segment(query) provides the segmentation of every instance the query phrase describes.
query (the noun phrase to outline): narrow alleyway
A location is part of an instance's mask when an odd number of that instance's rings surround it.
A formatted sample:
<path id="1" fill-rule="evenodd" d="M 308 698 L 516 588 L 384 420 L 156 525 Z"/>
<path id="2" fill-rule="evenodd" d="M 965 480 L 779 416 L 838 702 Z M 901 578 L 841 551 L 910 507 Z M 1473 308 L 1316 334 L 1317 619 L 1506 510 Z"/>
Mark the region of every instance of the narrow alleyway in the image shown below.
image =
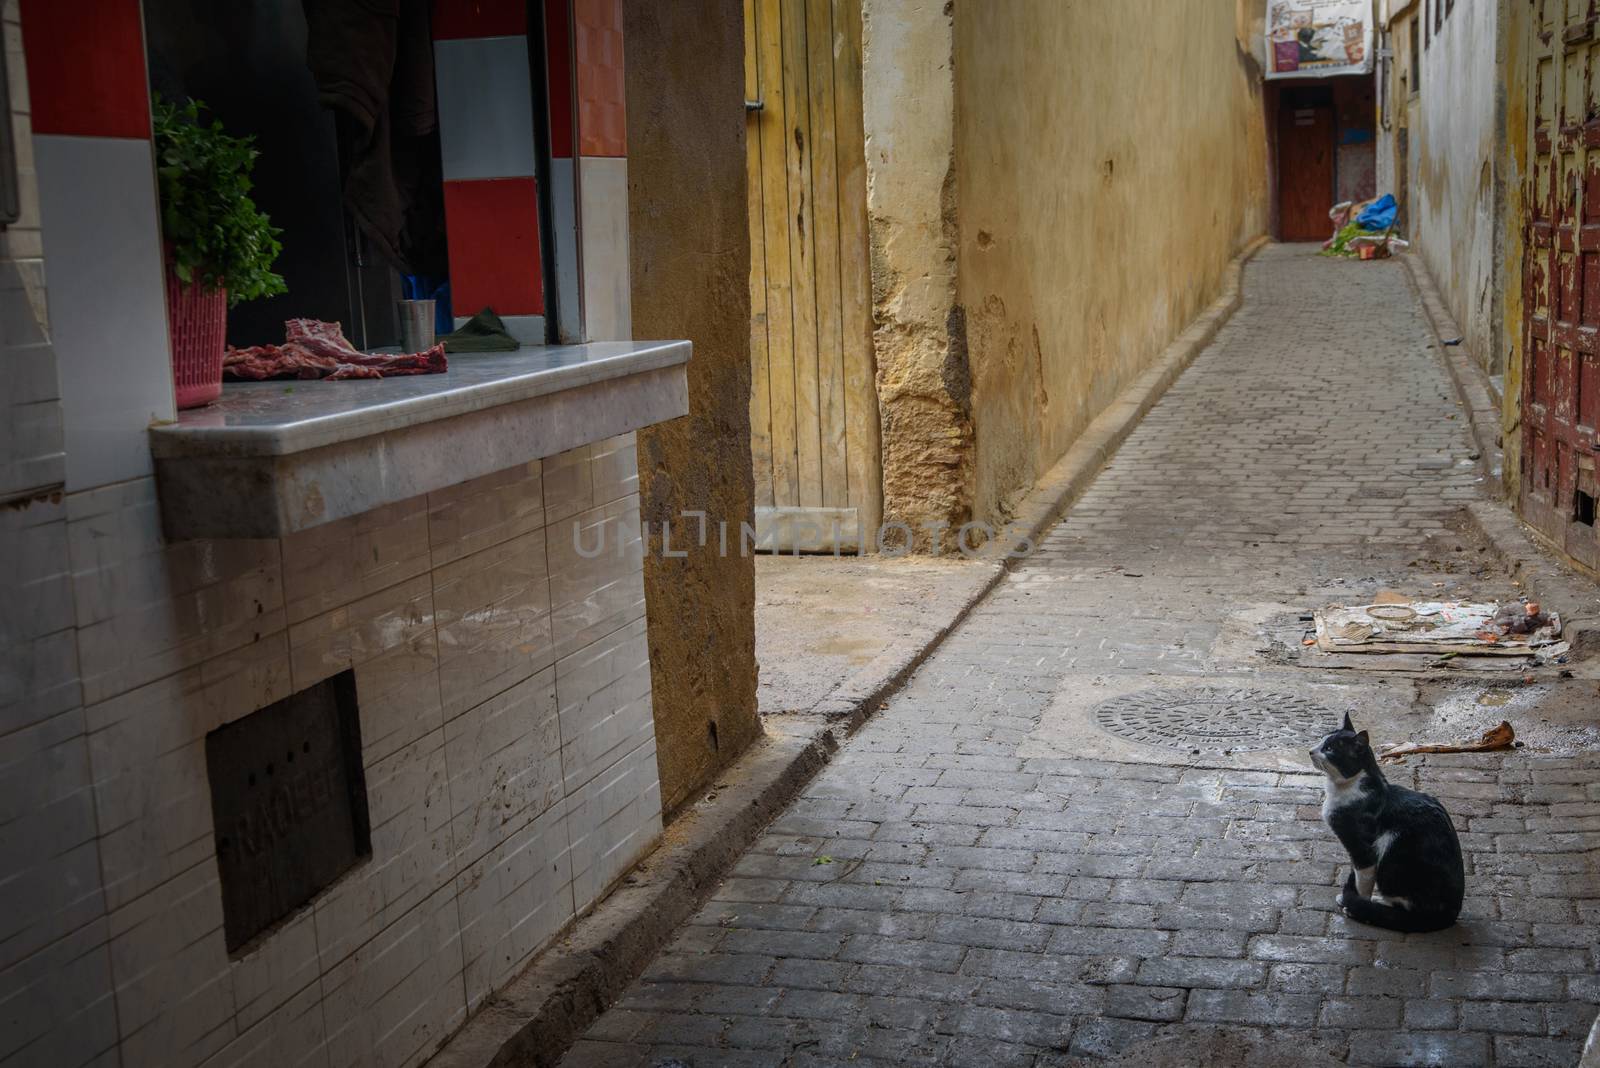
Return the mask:
<path id="1" fill-rule="evenodd" d="M 695 919 L 566 1058 L 565 1065 L 1058 1065 L 1107 1056 L 1175 1027 L 1243 1027 L 1317 1045 L 1349 1064 L 1572 1065 L 1600 999 L 1594 930 L 1600 922 L 1600 757 L 1542 753 L 1436 757 L 1393 768 L 1391 777 L 1436 792 L 1454 812 L 1469 859 L 1469 901 L 1456 930 L 1409 938 L 1355 925 L 1331 911 L 1344 854 L 1319 822 L 1320 784 L 1303 759 L 1308 744 L 1346 710 L 1380 742 L 1440 733 L 1457 736 L 1507 717 L 1556 749 L 1586 738 L 1580 725 L 1539 724 L 1540 710 L 1596 688 L 1581 666 L 1575 679 L 1312 666 L 1300 615 L 1332 601 L 1364 602 L 1386 587 L 1408 595 L 1514 596 L 1452 515 L 1479 491 L 1468 436 L 1399 264 L 1322 260 L 1302 246 L 1272 246 L 1246 268 L 1244 306 L 1138 428 L 1084 498 L 762 837 Z"/>

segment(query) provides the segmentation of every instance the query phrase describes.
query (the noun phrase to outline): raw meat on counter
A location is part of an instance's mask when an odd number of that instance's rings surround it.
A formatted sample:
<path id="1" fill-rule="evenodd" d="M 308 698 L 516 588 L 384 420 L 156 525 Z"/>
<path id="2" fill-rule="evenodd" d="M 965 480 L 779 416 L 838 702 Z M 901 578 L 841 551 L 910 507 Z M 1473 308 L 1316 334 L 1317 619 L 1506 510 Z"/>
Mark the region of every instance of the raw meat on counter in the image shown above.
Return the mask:
<path id="1" fill-rule="evenodd" d="M 333 380 L 441 373 L 447 371 L 447 360 L 443 343 L 439 343 L 422 352 L 405 354 L 385 354 L 365 353 L 353 347 L 344 336 L 340 323 L 308 319 L 292 319 L 285 322 L 285 343 L 226 349 L 223 363 L 224 376 L 231 379 L 260 380 L 280 378 Z"/>

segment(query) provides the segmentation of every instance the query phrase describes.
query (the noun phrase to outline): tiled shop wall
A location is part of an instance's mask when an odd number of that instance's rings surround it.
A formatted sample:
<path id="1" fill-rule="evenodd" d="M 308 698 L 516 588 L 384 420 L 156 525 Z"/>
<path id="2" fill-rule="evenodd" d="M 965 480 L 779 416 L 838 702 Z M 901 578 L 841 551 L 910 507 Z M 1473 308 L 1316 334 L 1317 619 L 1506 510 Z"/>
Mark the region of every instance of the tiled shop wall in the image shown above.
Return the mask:
<path id="1" fill-rule="evenodd" d="M 61 395 L 48 325 L 43 249 L 28 80 L 17 0 L 0 4 L 18 177 L 20 218 L 0 232 L 0 400 L 6 430 L 0 439 L 0 696 L 0 873 L 0 1065 L 85 1064 L 115 1045 L 116 1031 L 87 746 L 78 677 L 66 510 L 61 493 L 66 474 Z"/>
<path id="2" fill-rule="evenodd" d="M 54 352 L 45 333 L 46 312 L 38 188 L 34 166 L 26 66 L 23 55 L 17 0 L 6 0 L 2 7 L 6 66 L 11 113 L 3 119 L 10 122 L 16 153 L 20 214 L 17 221 L 0 230 L 0 380 L 5 396 L 0 438 L 5 447 L 0 459 L 0 501 L 14 501 L 61 489 L 65 468 L 60 398 Z"/>
<path id="3" fill-rule="evenodd" d="M 64 842 L 23 909 L 10 911 L 5 946 L 19 956 L 3 981 L 39 1031 L 0 1051 L 0 1064 L 86 1065 L 120 1043 L 123 1064 L 288 1063 L 324 1046 L 329 1065 L 416 1063 L 642 855 L 661 832 L 646 645 L 633 435 L 628 435 L 279 540 L 163 543 L 153 479 L 138 479 L 67 497 L 65 510 L 84 704 L 33 728 L 27 754 L 8 733 L 7 816 L 25 819 L 32 848 Z M 225 949 L 204 747 L 207 732 L 352 666 L 356 672 L 373 854 L 298 913 L 234 958 Z M 60 798 L 35 814 L 39 797 Z"/>
<path id="4" fill-rule="evenodd" d="M 0 1066 L 255 1064 L 413 1064 L 636 860 L 661 832 L 637 534 L 636 458 L 631 434 L 279 541 L 163 542 L 144 428 L 173 412 L 137 0 L 4 0 L 4 29 L 21 175 L 23 218 L 0 235 L 0 350 L 8 393 L 0 540 L 0 896 Z M 349 666 L 357 673 L 373 854 L 268 936 L 231 958 L 224 946 L 203 742 L 210 730 Z M 595 180 L 581 195 L 584 299 L 601 338 L 627 336 L 626 172 L 621 140 L 604 138 L 604 109 L 574 140 Z M 610 4 L 576 0 L 570 39 L 587 41 L 567 67 L 582 114 L 621 104 L 598 73 L 621 68 L 620 22 Z M 577 551 L 603 529 L 606 548 L 592 560 Z M 576 217 L 569 256 L 557 263 L 578 272 Z M 30 99 L 52 104 L 30 124 Z"/>

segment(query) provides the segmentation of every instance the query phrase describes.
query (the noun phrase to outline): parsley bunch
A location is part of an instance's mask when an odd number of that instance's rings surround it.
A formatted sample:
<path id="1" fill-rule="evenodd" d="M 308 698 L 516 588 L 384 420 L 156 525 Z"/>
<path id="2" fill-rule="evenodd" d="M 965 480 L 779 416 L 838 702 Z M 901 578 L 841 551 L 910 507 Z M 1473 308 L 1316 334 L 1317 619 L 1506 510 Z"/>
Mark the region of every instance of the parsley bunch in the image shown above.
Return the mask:
<path id="1" fill-rule="evenodd" d="M 178 279 L 211 290 L 226 288 L 230 305 L 286 292 L 284 280 L 270 269 L 282 247 L 278 239 L 281 233 L 257 207 L 249 195 L 252 184 L 250 177 L 258 153 L 252 146 L 254 138 L 227 135 L 219 121 L 202 122 L 203 105 L 192 100 L 181 106 L 156 97 L 153 101 L 153 129 L 163 232 Z"/>

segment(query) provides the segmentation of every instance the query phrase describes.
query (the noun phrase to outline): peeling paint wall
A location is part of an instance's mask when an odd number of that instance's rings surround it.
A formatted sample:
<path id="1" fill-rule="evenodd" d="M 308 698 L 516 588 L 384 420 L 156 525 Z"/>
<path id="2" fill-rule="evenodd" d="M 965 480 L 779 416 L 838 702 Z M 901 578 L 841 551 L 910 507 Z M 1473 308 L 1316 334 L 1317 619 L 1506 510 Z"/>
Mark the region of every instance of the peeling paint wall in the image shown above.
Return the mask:
<path id="1" fill-rule="evenodd" d="M 1456 4 L 1436 29 L 1429 27 L 1421 54 L 1421 88 L 1410 100 L 1409 148 L 1408 233 L 1462 332 L 1464 347 L 1491 375 L 1502 371 L 1506 359 L 1497 328 L 1495 260 L 1500 241 L 1497 201 L 1500 79 L 1493 75 L 1497 68 L 1498 3 L 1490 1 Z M 1414 15 L 1432 14 L 1432 4 L 1413 8 Z"/>
<path id="2" fill-rule="evenodd" d="M 749 242 L 746 201 L 743 10 L 740 0 L 624 0 L 632 318 L 635 337 L 691 339 L 694 349 L 688 368 L 690 414 L 637 433 L 641 515 L 651 525 L 644 567 L 656 736 L 663 808 L 668 815 L 693 796 L 759 736 L 754 645 L 754 561 L 744 553 L 720 553 L 714 531 L 702 544 L 688 510 L 733 526 L 752 520 L 754 488 L 750 453 Z M 662 523 L 672 523 L 672 555 L 664 551 Z"/>
<path id="3" fill-rule="evenodd" d="M 1500 246 L 1497 325 L 1499 332 L 1498 350 L 1504 353 L 1501 420 L 1501 440 L 1503 452 L 1502 489 L 1509 498 L 1516 500 L 1521 462 L 1521 408 L 1524 313 L 1521 281 L 1524 267 L 1522 229 L 1525 221 L 1530 129 L 1529 59 L 1533 18 L 1531 6 L 1519 0 L 1500 0 L 1498 103 L 1503 144 L 1499 157 L 1498 191 L 1503 203 L 1498 229 Z"/>
<path id="4" fill-rule="evenodd" d="M 956 529 L 971 516 L 973 464 L 972 387 L 966 317 L 956 299 L 959 199 L 954 136 L 953 5 L 945 0 L 863 0 L 863 116 L 866 144 L 874 341 L 881 431 L 884 521 L 909 524 L 921 549 L 953 548 Z"/>
<path id="5" fill-rule="evenodd" d="M 955 304 L 963 320 L 970 385 L 972 515 L 995 524 L 1107 406 L 1218 293 L 1229 258 L 1268 226 L 1269 202 L 1260 64 L 1252 45 L 1260 27 L 1261 0 L 1190 0 L 1180 18 L 1164 0 L 1051 0 L 956 0 L 953 12 L 955 180 L 959 226 L 937 225 L 929 212 L 921 262 L 935 269 L 930 291 L 946 300 L 950 284 L 945 257 L 955 241 Z M 921 314 L 932 337 L 939 317 L 930 309 Z"/>

